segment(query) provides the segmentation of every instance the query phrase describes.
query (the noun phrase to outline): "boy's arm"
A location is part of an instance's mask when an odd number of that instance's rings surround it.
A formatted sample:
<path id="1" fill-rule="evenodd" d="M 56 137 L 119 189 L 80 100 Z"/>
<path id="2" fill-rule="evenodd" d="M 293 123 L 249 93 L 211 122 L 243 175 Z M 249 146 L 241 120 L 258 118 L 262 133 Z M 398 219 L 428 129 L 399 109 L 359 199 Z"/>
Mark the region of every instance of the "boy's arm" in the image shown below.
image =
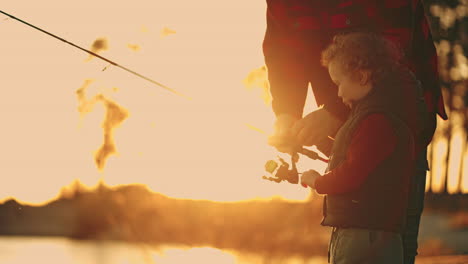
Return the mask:
<path id="1" fill-rule="evenodd" d="M 315 182 L 315 187 L 318 193 L 323 194 L 337 194 L 349 192 L 359 187 L 366 179 L 369 174 L 384 160 L 393 152 L 396 146 L 397 140 L 393 127 L 387 117 L 382 114 L 371 114 L 361 122 L 357 128 L 347 153 L 347 159 L 339 166 L 321 177 L 317 178 Z"/>

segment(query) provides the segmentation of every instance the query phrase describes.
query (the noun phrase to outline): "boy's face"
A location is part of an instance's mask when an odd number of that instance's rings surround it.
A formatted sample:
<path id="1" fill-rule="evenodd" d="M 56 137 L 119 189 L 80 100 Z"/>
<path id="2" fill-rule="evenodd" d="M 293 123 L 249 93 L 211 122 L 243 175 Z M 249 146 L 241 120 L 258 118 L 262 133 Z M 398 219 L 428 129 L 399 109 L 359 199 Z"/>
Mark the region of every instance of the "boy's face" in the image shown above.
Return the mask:
<path id="1" fill-rule="evenodd" d="M 342 100 L 344 104 L 351 108 L 353 104 L 366 96 L 369 92 L 371 88 L 370 82 L 368 80 L 368 76 L 367 72 L 357 71 L 354 73 L 345 72 L 340 64 L 336 62 L 332 61 L 328 66 L 328 70 L 331 78 L 334 83 L 338 86 L 338 95 Z"/>

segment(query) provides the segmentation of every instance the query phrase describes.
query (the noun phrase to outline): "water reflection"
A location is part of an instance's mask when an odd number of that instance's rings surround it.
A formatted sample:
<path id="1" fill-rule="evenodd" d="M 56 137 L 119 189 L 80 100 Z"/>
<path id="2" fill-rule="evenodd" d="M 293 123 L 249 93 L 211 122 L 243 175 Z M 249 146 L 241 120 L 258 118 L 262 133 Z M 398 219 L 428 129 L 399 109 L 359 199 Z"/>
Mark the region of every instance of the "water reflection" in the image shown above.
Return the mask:
<path id="1" fill-rule="evenodd" d="M 253 254 L 241 254 L 208 247 L 183 248 L 167 247 L 154 248 L 144 244 L 130 244 L 122 242 L 87 241 L 79 241 L 62 238 L 13 237 L 0 237 L 0 263 L 19 264 L 31 263 L 66 264 L 169 264 L 196 263 L 235 264 L 275 263 L 298 264 L 322 264 L 326 263 L 326 259 L 322 257 L 307 259 L 297 257 L 277 258 L 279 257 L 271 258 L 267 256 L 261 256 Z"/>

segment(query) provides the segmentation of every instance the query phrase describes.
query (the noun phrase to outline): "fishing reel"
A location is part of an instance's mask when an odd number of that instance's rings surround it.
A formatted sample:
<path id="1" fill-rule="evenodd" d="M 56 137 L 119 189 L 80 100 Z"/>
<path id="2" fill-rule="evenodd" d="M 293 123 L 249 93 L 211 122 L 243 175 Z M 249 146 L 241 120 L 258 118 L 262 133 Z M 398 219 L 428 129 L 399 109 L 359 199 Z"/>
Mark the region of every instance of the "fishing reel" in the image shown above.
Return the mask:
<path id="1" fill-rule="evenodd" d="M 273 160 L 268 160 L 265 165 L 265 170 L 274 176 L 272 177 L 263 176 L 262 179 L 272 181 L 278 183 L 282 181 L 288 181 L 289 183 L 296 184 L 299 182 L 299 174 L 296 167 L 296 162 L 293 157 L 298 153 L 291 155 L 291 163 L 292 167 L 290 170 L 290 165 L 286 161 L 280 157 L 277 157 L 281 163 L 278 169 L 278 163 Z"/>
<path id="2" fill-rule="evenodd" d="M 291 165 L 279 156 L 278 157 L 280 165 L 276 161 L 272 160 L 268 160 L 265 165 L 265 169 L 268 173 L 272 175 L 271 177 L 263 176 L 262 179 L 279 183 L 282 181 L 286 181 L 292 184 L 298 184 L 299 180 L 299 174 L 302 174 L 297 171 L 296 163 L 299 161 L 299 153 L 308 157 L 315 160 L 320 160 L 327 163 L 329 161 L 321 157 L 318 153 L 308 149 L 301 147 L 297 149 L 297 151 L 291 154 Z"/>

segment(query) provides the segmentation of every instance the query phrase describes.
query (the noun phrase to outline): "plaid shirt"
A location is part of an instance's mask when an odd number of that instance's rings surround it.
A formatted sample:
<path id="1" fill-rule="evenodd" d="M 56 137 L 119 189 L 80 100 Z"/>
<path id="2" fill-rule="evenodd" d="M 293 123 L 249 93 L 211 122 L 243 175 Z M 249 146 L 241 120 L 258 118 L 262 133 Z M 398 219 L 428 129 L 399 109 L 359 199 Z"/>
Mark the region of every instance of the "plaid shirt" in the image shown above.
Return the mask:
<path id="1" fill-rule="evenodd" d="M 268 68 L 271 92 L 273 99 L 273 109 L 277 115 L 287 113 L 301 118 L 310 81 L 318 105 L 322 105 L 337 116 L 344 120 L 349 110 L 343 105 L 336 92 L 336 87 L 331 82 L 327 71 L 320 64 L 320 53 L 328 44 L 336 33 L 359 30 L 365 30 L 382 33 L 386 37 L 398 45 L 404 52 L 408 66 L 421 82 L 424 90 L 424 96 L 430 112 L 439 114 L 443 119 L 447 119 L 440 87 L 437 65 L 437 55 L 421 1 L 416 0 L 267 0 L 267 28 L 263 44 L 263 48 L 266 64 Z"/>

